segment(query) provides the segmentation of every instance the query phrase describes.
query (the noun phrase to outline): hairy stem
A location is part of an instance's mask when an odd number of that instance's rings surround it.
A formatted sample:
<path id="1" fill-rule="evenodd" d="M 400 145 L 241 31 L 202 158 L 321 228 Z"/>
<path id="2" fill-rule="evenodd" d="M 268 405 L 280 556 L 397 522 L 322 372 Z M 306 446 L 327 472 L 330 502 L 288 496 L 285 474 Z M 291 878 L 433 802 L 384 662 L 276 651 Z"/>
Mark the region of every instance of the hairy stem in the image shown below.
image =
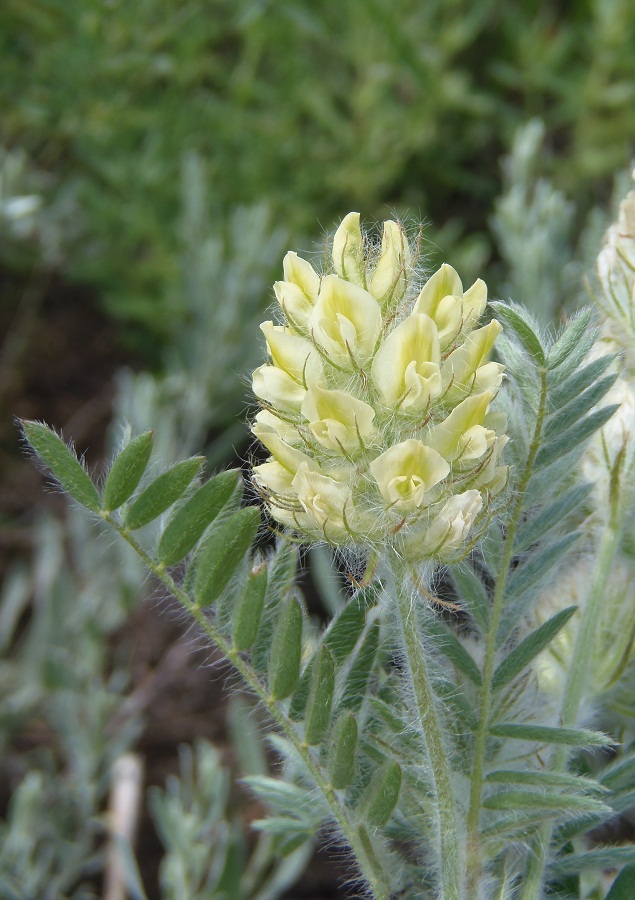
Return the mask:
<path id="1" fill-rule="evenodd" d="M 486 746 L 492 705 L 492 681 L 495 667 L 498 631 L 503 610 L 507 579 L 514 552 L 513 543 L 523 509 L 525 492 L 532 474 L 534 461 L 540 445 L 542 429 L 546 413 L 547 379 L 546 370 L 540 370 L 540 396 L 535 425 L 527 459 L 517 487 L 510 520 L 506 532 L 502 559 L 496 582 L 486 637 L 484 658 L 479 700 L 478 728 L 476 733 L 469 808 L 467 820 L 468 833 L 467 856 L 467 879 L 468 897 L 478 896 L 478 883 L 480 872 L 479 832 L 482 795 L 485 773 Z"/>
<path id="2" fill-rule="evenodd" d="M 407 566 L 394 554 L 390 564 L 406 664 L 428 752 L 436 796 L 440 847 L 441 873 L 441 893 L 439 897 L 445 900 L 458 900 L 462 895 L 462 863 L 458 837 L 456 805 L 452 786 L 450 768 L 442 728 L 429 678 L 425 652 L 420 635 L 416 607 L 409 588 L 410 574 Z"/>
<path id="3" fill-rule="evenodd" d="M 103 517 L 136 552 L 150 570 L 191 615 L 209 639 L 231 663 L 268 712 L 271 718 L 285 735 L 303 761 L 329 806 L 332 815 L 355 857 L 362 875 L 373 893 L 375 900 L 390 900 L 390 885 L 379 875 L 377 863 L 371 856 L 359 834 L 357 828 L 348 818 L 334 790 L 311 752 L 303 742 L 294 725 L 277 702 L 271 697 L 268 690 L 246 660 L 223 635 L 197 604 L 174 580 L 164 566 L 157 564 L 127 531 L 108 513 Z"/>

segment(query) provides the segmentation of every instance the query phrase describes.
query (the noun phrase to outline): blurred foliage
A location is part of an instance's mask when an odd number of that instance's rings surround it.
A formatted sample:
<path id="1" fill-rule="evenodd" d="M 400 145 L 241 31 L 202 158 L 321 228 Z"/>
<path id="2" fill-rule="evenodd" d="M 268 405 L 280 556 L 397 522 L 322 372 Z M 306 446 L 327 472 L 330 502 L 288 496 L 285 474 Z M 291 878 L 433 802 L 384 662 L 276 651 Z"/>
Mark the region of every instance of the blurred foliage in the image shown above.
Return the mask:
<path id="1" fill-rule="evenodd" d="M 304 0 L 189 0 L 146 0 L 132 5 L 116 0 L 6 0 L 0 11 L 0 139 L 8 148 L 22 148 L 34 170 L 47 173 L 47 201 L 73 198 L 78 212 L 66 256 L 67 274 L 97 286 L 111 311 L 164 339 L 180 313 L 179 173 L 184 153 L 197 151 L 215 188 L 210 207 L 216 229 L 232 205 L 266 201 L 297 242 L 352 207 L 377 218 L 389 210 L 428 218 L 441 231 L 429 234 L 446 255 L 449 249 L 468 281 L 492 250 L 487 221 L 499 188 L 498 158 L 509 149 L 517 126 L 532 115 L 544 119 L 552 180 L 572 198 L 581 215 L 606 192 L 613 171 L 627 164 L 635 139 L 631 113 L 635 94 L 635 11 L 630 0 L 586 0 L 575 4 L 538 2 L 504 5 L 488 0 L 420 3 L 414 0 L 327 3 Z"/>

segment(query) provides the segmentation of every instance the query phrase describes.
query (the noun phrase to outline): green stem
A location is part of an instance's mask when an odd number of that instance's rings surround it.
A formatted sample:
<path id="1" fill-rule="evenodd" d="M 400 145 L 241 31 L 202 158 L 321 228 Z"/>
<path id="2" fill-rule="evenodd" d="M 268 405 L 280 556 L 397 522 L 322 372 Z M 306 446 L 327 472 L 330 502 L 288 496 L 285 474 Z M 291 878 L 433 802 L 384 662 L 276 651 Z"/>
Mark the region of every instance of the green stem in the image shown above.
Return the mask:
<path id="1" fill-rule="evenodd" d="M 154 575 L 167 587 L 170 592 L 192 616 L 210 640 L 231 663 L 268 712 L 275 723 L 285 735 L 303 761 L 325 799 L 334 818 L 357 860 L 361 873 L 377 900 L 390 900 L 390 885 L 378 875 L 376 861 L 372 859 L 354 824 L 349 821 L 341 803 L 324 773 L 284 712 L 270 694 L 250 665 L 216 627 L 199 606 L 174 580 L 164 566 L 157 564 L 127 531 L 110 514 L 104 514 L 104 518 L 136 552 Z"/>
<path id="2" fill-rule="evenodd" d="M 456 807 L 451 778 L 451 772 L 441 725 L 427 669 L 426 655 L 420 636 L 416 607 L 409 588 L 410 575 L 407 565 L 395 555 L 391 561 L 391 568 L 401 632 L 407 667 L 428 752 L 436 796 L 440 849 L 442 899 L 447 900 L 459 900 L 462 895 L 462 863 L 458 837 Z"/>
<path id="3" fill-rule="evenodd" d="M 482 679 L 479 696 L 478 728 L 475 737 L 474 760 L 471 780 L 470 803 L 467 820 L 468 835 L 467 850 L 467 880 L 468 896 L 477 897 L 480 871 L 479 834 L 482 795 L 485 773 L 486 751 L 492 704 L 492 682 L 496 658 L 498 631 L 504 606 L 505 591 L 510 567 L 514 553 L 514 540 L 523 509 L 524 497 L 533 469 L 534 460 L 540 446 L 542 429 L 546 413 L 547 381 L 547 370 L 540 370 L 540 397 L 534 430 L 526 463 L 519 481 L 510 519 L 507 528 L 502 559 L 496 582 L 486 637 Z"/>
<path id="4" fill-rule="evenodd" d="M 581 704 L 584 698 L 600 622 L 605 589 L 609 579 L 620 541 L 621 523 L 617 517 L 613 515 L 602 536 L 598 552 L 595 570 L 589 594 L 583 611 L 565 687 L 560 718 L 561 724 L 567 727 L 576 725 Z M 553 825 L 547 822 L 540 830 L 532 845 L 519 900 L 537 900 L 541 895 L 546 857 L 551 840 Z M 567 747 L 559 747 L 554 750 L 550 762 L 550 771 L 558 773 L 566 769 L 568 754 Z"/>

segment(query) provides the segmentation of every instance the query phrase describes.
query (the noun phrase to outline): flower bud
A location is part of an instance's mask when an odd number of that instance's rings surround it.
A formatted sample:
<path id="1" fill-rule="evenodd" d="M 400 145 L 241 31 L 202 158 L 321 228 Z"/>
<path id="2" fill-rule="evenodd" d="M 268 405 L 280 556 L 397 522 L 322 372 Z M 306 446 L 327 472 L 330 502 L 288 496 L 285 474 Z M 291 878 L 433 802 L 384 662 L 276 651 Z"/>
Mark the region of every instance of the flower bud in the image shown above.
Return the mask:
<path id="1" fill-rule="evenodd" d="M 353 284 L 365 285 L 364 254 L 364 242 L 360 227 L 360 215 L 356 212 L 351 212 L 344 219 L 338 228 L 334 236 L 332 248 L 332 259 L 335 272 L 342 278 Z"/>
<path id="2" fill-rule="evenodd" d="M 381 252 L 374 271 L 370 280 L 369 290 L 382 306 L 389 304 L 395 306 L 403 297 L 407 288 L 411 258 L 411 253 L 406 236 L 402 228 L 396 221 L 385 221 L 383 231 Z"/>
<path id="3" fill-rule="evenodd" d="M 428 555 L 443 559 L 451 556 L 464 544 L 468 537 L 471 528 L 477 516 L 483 508 L 483 500 L 479 491 L 474 489 L 452 497 L 446 502 L 441 510 L 432 520 L 422 542 L 422 550 Z"/>

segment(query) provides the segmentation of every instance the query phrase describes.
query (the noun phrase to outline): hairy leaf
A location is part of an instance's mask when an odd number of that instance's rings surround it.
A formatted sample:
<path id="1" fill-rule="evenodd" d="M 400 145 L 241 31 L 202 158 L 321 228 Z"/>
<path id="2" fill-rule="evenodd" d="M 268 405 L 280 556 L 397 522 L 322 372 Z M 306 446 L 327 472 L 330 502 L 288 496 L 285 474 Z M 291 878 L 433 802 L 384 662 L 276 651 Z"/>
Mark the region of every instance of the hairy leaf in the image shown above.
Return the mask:
<path id="1" fill-rule="evenodd" d="M 426 633 L 430 635 L 436 647 L 464 674 L 477 686 L 481 684 L 481 674 L 473 658 L 456 636 L 437 619 L 432 616 L 426 616 L 424 628 Z"/>
<path id="2" fill-rule="evenodd" d="M 517 770 L 496 770 L 488 773 L 485 780 L 490 783 L 505 784 L 523 784 L 546 787 L 547 788 L 558 787 L 580 791 L 604 792 L 606 789 L 596 781 L 583 776 L 545 771 Z"/>
<path id="3" fill-rule="evenodd" d="M 517 551 L 524 550 L 542 538 L 555 527 L 561 525 L 568 515 L 583 503 L 593 490 L 593 485 L 584 483 L 573 487 L 562 494 L 551 504 L 541 511 L 533 518 L 524 523 L 517 533 L 514 546 Z"/>
<path id="4" fill-rule="evenodd" d="M 327 767 L 331 784 L 336 790 L 342 790 L 350 786 L 353 780 L 355 772 L 355 763 L 358 735 L 357 720 L 351 711 L 345 711 L 337 719 L 332 730 L 329 741 L 329 750 L 327 760 Z"/>
<path id="5" fill-rule="evenodd" d="M 499 690 L 523 670 L 537 654 L 543 651 L 570 619 L 577 610 L 577 606 L 571 606 L 554 615 L 528 636 L 505 657 L 494 672 L 492 683 L 493 690 Z"/>
<path id="6" fill-rule="evenodd" d="M 516 306 L 512 307 L 499 302 L 494 302 L 490 304 L 497 316 L 513 329 L 523 346 L 538 365 L 542 367 L 546 361 L 545 354 L 541 342 L 530 323 L 526 320 L 527 312 Z"/>
<path id="7" fill-rule="evenodd" d="M 543 440 L 548 441 L 556 437 L 564 432 L 598 404 L 614 384 L 618 376 L 615 372 L 596 382 L 583 393 L 578 396 L 565 407 L 550 417 L 543 431 Z"/>
<path id="8" fill-rule="evenodd" d="M 335 684 L 335 667 L 333 657 L 328 647 L 323 646 L 319 656 L 314 662 L 310 688 L 306 707 L 305 726 L 305 741 L 310 746 L 318 744 L 322 741 L 329 724 Z"/>
<path id="9" fill-rule="evenodd" d="M 210 534 L 197 561 L 194 582 L 194 595 L 200 606 L 208 606 L 216 601 L 243 560 L 255 537 L 260 523 L 260 510 L 256 507 L 247 507 L 236 512 L 223 522 Z"/>
<path id="10" fill-rule="evenodd" d="M 573 746 L 610 746 L 614 740 L 602 733 L 581 729 L 510 723 L 492 725 L 489 730 L 492 736 L 532 741 L 543 743 Z"/>
<path id="11" fill-rule="evenodd" d="M 554 438 L 551 442 L 544 444 L 538 452 L 535 462 L 536 468 L 549 465 L 563 456 L 576 449 L 609 420 L 619 407 L 619 404 L 612 404 L 594 412 L 563 433 Z"/>
<path id="12" fill-rule="evenodd" d="M 402 778 L 401 766 L 395 760 L 387 760 L 378 771 L 374 772 L 371 780 L 361 800 L 361 816 L 366 824 L 372 827 L 381 828 L 387 824 L 396 806 L 401 788 Z"/>
<path id="13" fill-rule="evenodd" d="M 232 620 L 232 635 L 235 648 L 240 651 L 245 651 L 251 647 L 256 638 L 261 620 L 267 584 L 268 571 L 264 563 L 261 567 L 249 573 L 244 591 L 235 603 Z"/>
<path id="14" fill-rule="evenodd" d="M 184 493 L 194 478 L 198 473 L 204 461 L 204 457 L 193 457 L 177 463 L 152 481 L 133 502 L 129 509 L 122 515 L 122 525 L 131 530 L 136 530 L 145 526 L 158 517 L 177 501 Z"/>
<path id="15" fill-rule="evenodd" d="M 517 810 L 534 809 L 557 810 L 565 814 L 574 814 L 582 811 L 603 814 L 608 814 L 611 810 L 601 801 L 592 797 L 564 792 L 502 789 L 485 798 L 482 804 L 484 808 L 495 810 Z"/>
<path id="16" fill-rule="evenodd" d="M 489 620 L 489 608 L 490 604 L 485 586 L 468 562 L 451 567 L 451 575 L 460 598 L 464 601 L 477 624 L 483 632 L 487 629 Z"/>
<path id="17" fill-rule="evenodd" d="M 600 357 L 572 374 L 567 380 L 550 391 L 549 398 L 551 407 L 558 410 L 582 394 L 587 388 L 598 380 L 617 357 L 613 354 Z"/>
<path id="18" fill-rule="evenodd" d="M 44 424 L 34 421 L 22 420 L 21 425 L 25 438 L 41 461 L 49 468 L 53 476 L 70 496 L 82 505 L 95 512 L 99 511 L 101 507 L 99 495 L 90 477 L 73 452 L 58 435 Z"/>
<path id="19" fill-rule="evenodd" d="M 553 370 L 579 351 L 580 343 L 588 333 L 596 331 L 592 326 L 594 315 L 592 308 L 584 310 L 570 322 L 549 350 L 547 358 L 548 367 Z"/>
<path id="20" fill-rule="evenodd" d="M 195 494 L 181 507 L 169 521 L 164 529 L 159 541 L 157 553 L 158 559 L 167 566 L 174 565 L 184 558 L 194 547 L 206 529 L 217 516 L 230 498 L 238 483 L 239 470 L 230 470 L 213 477 L 197 490 Z"/>
<path id="21" fill-rule="evenodd" d="M 550 872 L 555 875 L 568 875 L 590 870 L 599 871 L 610 869 L 618 869 L 624 866 L 635 866 L 635 845 L 628 844 L 621 846 L 599 847 L 588 849 L 581 853 L 570 854 L 556 859 L 550 866 Z"/>
<path id="22" fill-rule="evenodd" d="M 103 507 L 107 512 L 117 509 L 131 497 L 138 485 L 145 471 L 153 449 L 153 431 L 148 431 L 139 435 L 128 443 L 116 457 L 107 476 L 103 491 Z"/>
<path id="23" fill-rule="evenodd" d="M 375 621 L 369 628 L 358 650 L 350 669 L 345 683 L 342 697 L 339 704 L 339 709 L 348 709 L 354 712 L 358 711 L 366 695 L 367 686 L 375 661 L 379 645 L 379 624 Z"/>
<path id="24" fill-rule="evenodd" d="M 299 679 L 302 648 L 302 637 L 303 617 L 302 608 L 297 598 L 291 597 L 282 602 L 274 632 L 270 655 L 268 677 L 271 694 L 274 699 L 280 700 L 289 697 L 293 692 Z"/>

